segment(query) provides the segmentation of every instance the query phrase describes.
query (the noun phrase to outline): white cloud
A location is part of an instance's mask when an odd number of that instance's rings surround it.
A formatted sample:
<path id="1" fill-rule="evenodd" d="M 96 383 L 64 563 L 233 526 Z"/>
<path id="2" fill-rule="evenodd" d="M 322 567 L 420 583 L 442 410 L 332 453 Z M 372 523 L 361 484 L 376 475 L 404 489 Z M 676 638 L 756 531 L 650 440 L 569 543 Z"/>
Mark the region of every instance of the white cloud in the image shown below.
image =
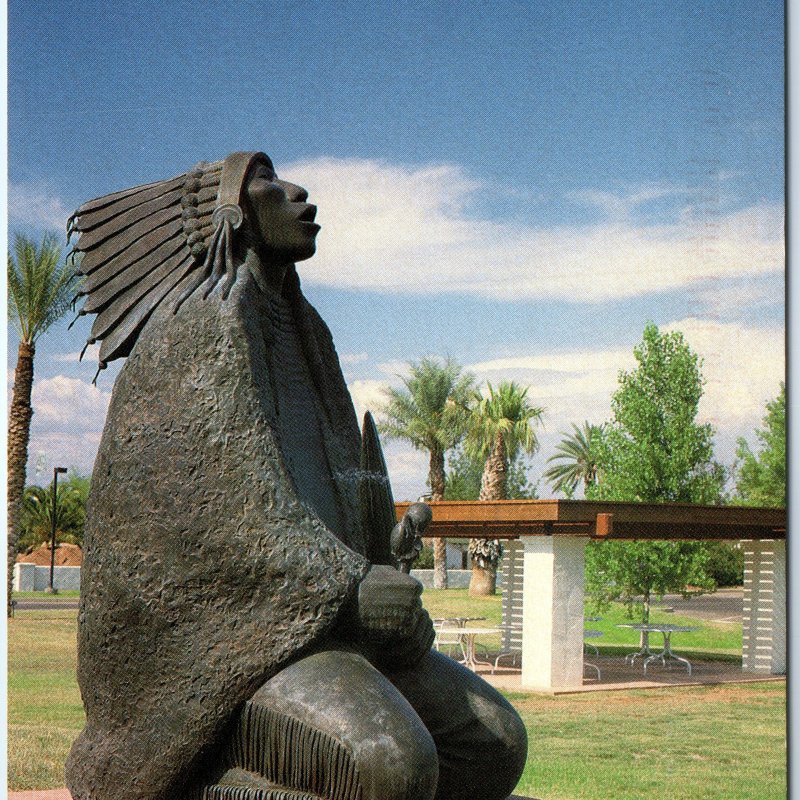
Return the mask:
<path id="1" fill-rule="evenodd" d="M 99 356 L 100 344 L 87 345 L 82 360 L 80 351 L 65 353 L 54 354 L 50 357 L 54 362 L 65 363 L 77 363 L 80 361 L 91 363 L 99 362 Z"/>
<path id="2" fill-rule="evenodd" d="M 339 360 L 342 365 L 352 365 L 366 362 L 368 359 L 368 355 L 365 351 L 360 353 L 348 353 L 339 355 Z"/>
<path id="3" fill-rule="evenodd" d="M 102 429 L 111 395 L 84 381 L 62 375 L 57 375 L 51 378 L 36 381 L 33 388 L 32 401 L 37 428 L 45 426 L 50 430 L 59 430 L 72 431 L 77 430 L 98 432 Z"/>
<path id="4" fill-rule="evenodd" d="M 385 381 L 361 379 L 351 382 L 348 387 L 356 412 L 357 418 L 360 425 L 366 411 L 371 411 L 374 415 L 379 407 L 385 404 L 386 397 L 382 389 L 388 385 Z"/>
<path id="5" fill-rule="evenodd" d="M 783 329 L 758 327 L 689 318 L 663 326 L 663 331 L 680 330 L 690 347 L 704 359 L 702 370 L 706 383 L 698 415 L 702 420 L 710 422 L 718 429 L 744 435 L 758 425 L 765 412 L 765 404 L 778 394 L 780 380 L 785 380 L 785 342 Z"/>
<path id="6" fill-rule="evenodd" d="M 426 483 L 428 468 L 428 457 L 426 453 L 412 448 L 408 445 L 400 442 L 388 442 L 383 444 L 384 454 L 391 483 L 394 500 L 414 500 L 429 491 Z"/>
<path id="7" fill-rule="evenodd" d="M 528 397 L 533 404 L 544 407 L 543 424 L 543 435 L 570 430 L 570 423 L 579 424 L 586 420 L 597 424 L 610 417 L 610 399 L 617 386 L 618 370 L 631 368 L 636 364 L 631 349 L 600 351 L 582 350 L 545 353 L 534 356 L 509 357 L 469 364 L 465 367 L 482 382 L 489 381 L 494 387 L 501 381 L 512 380 L 523 386 L 529 386 Z"/>
<path id="8" fill-rule="evenodd" d="M 53 229 L 60 232 L 65 230 L 67 220 L 71 213 L 63 204 L 60 198 L 44 186 L 25 183 L 10 183 L 8 189 L 8 205 L 9 221 L 11 225 L 31 226 L 36 228 Z"/>
<path id="9" fill-rule="evenodd" d="M 101 430 L 76 432 L 62 430 L 56 431 L 40 431 L 34 426 L 31 433 L 27 471 L 27 483 L 48 484 L 52 479 L 52 470 L 55 465 L 75 469 L 80 475 L 90 475 L 102 434 Z"/>
<path id="10" fill-rule="evenodd" d="M 779 382 L 785 378 L 784 330 L 688 318 L 661 326 L 660 331 L 681 331 L 690 347 L 704 360 L 702 370 L 706 383 L 698 414 L 699 420 L 712 423 L 718 431 L 739 435 L 758 425 L 764 413 L 765 403 L 777 395 Z M 630 348 L 599 351 L 587 350 L 545 353 L 534 356 L 509 357 L 470 364 L 465 367 L 481 379 L 495 384 L 501 380 L 513 380 L 530 388 L 529 396 L 533 402 L 546 408 L 545 423 L 548 430 L 568 430 L 570 422 L 600 422 L 610 417 L 610 399 L 617 387 L 619 370 L 631 370 L 637 366 L 632 351 L 636 341 Z"/>
<path id="11" fill-rule="evenodd" d="M 779 272 L 784 265 L 783 208 L 772 205 L 759 205 L 709 219 L 691 212 L 657 225 L 631 222 L 628 212 L 632 207 L 672 192 L 647 187 L 624 198 L 588 190 L 581 197 L 605 208 L 610 215 L 607 221 L 595 224 L 540 227 L 533 220 L 519 225 L 468 217 L 467 210 L 480 185 L 454 164 L 414 168 L 366 160 L 322 158 L 293 165 L 285 176 L 306 186 L 319 208 L 318 221 L 322 224 L 317 255 L 301 267 L 305 282 L 393 292 L 464 293 L 504 300 L 559 299 L 598 302 L 690 286 L 705 280 Z"/>

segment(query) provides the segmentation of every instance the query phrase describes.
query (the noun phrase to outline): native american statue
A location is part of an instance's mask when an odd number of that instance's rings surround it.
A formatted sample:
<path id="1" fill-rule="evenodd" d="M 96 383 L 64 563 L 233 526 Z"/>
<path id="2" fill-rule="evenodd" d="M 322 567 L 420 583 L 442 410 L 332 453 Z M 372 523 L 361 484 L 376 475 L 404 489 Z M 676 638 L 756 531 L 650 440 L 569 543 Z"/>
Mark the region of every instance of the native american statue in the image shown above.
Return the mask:
<path id="1" fill-rule="evenodd" d="M 294 264 L 313 255 L 318 225 L 304 189 L 280 180 L 263 153 L 235 153 L 218 163 L 202 164 L 176 178 L 118 192 L 83 204 L 71 219 L 85 300 L 81 313 L 96 314 L 90 340 L 100 342 L 100 368 L 113 359 L 128 357 L 116 381 L 91 483 L 79 617 L 78 675 L 87 724 L 72 748 L 65 771 L 74 800 L 429 800 L 434 797 L 500 800 L 514 788 L 526 759 L 526 731 L 512 707 L 478 676 L 432 649 L 433 633 L 417 581 L 400 570 L 429 516 L 418 507 L 396 535 L 399 550 L 391 551 L 394 510 L 373 422 L 368 415 L 361 433 L 328 329 L 302 293 Z"/>

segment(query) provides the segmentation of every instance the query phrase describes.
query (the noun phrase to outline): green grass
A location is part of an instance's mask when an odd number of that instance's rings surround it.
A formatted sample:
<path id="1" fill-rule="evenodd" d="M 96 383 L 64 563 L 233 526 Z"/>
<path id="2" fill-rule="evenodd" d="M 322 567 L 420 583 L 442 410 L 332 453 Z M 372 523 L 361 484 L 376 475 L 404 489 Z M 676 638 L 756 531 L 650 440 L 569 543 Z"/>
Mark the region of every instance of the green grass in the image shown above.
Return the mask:
<path id="1" fill-rule="evenodd" d="M 57 601 L 61 599 L 68 600 L 74 600 L 79 599 L 80 594 L 79 590 L 59 590 L 55 593 L 49 593 L 44 591 L 32 592 L 13 592 L 12 597 L 13 600 L 52 600 Z"/>
<path id="2" fill-rule="evenodd" d="M 524 719 L 529 735 L 529 760 L 516 793 L 548 800 L 637 800 L 653 794 L 675 800 L 777 800 L 786 796 L 786 706 L 785 683 L 756 683 L 551 696 L 516 692 L 507 694 Z M 57 788 L 63 785 L 63 764 L 72 742 L 82 727 L 84 718 L 75 678 L 76 611 L 72 610 L 20 611 L 9 623 L 9 784 L 12 790 Z M 470 600 L 465 589 L 444 592 L 426 591 L 422 596 L 432 616 L 485 616 L 484 626 L 500 624 L 500 596 Z M 593 627 L 604 629 L 627 653 L 636 633 L 614 628 L 615 616 L 611 613 Z M 731 632 L 698 632 L 696 648 L 729 649 Z M 678 623 L 673 614 L 666 621 Z"/>
<path id="3" fill-rule="evenodd" d="M 697 627 L 695 632 L 674 634 L 673 648 L 682 655 L 699 657 L 703 659 L 724 661 L 741 659 L 742 645 L 742 625 L 738 624 L 708 622 L 657 610 L 651 610 L 651 622 Z M 423 604 L 432 618 L 483 616 L 485 621 L 470 623 L 477 626 L 498 627 L 502 622 L 501 595 L 483 598 L 469 598 L 467 589 L 454 589 L 442 590 L 426 589 L 422 595 Z M 586 627 L 602 631 L 604 636 L 590 640 L 605 655 L 622 655 L 638 649 L 639 633 L 634 630 L 616 627 L 620 624 L 636 622 L 627 617 L 625 606 L 614 603 L 608 611 L 603 612 L 601 622 L 586 622 Z M 489 650 L 498 648 L 500 637 L 485 636 L 479 640 L 479 646 L 484 646 Z M 661 634 L 651 634 L 651 643 L 654 649 L 660 649 L 662 642 Z M 586 616 L 595 616 L 592 610 L 587 607 Z"/>
<path id="4" fill-rule="evenodd" d="M 515 793 L 550 800 L 639 800 L 651 796 L 682 800 L 783 800 L 786 796 L 786 699 L 783 682 L 558 696 L 513 694 L 512 701 L 524 720 L 530 739 L 527 765 Z"/>
<path id="5" fill-rule="evenodd" d="M 9 719 L 8 744 L 8 777 L 10 789 L 17 790 L 58 788 L 64 785 L 63 767 L 69 748 L 84 724 L 84 715 L 75 675 L 76 655 L 77 612 L 73 610 L 53 610 L 49 611 L 19 611 L 8 622 L 8 715 Z"/>

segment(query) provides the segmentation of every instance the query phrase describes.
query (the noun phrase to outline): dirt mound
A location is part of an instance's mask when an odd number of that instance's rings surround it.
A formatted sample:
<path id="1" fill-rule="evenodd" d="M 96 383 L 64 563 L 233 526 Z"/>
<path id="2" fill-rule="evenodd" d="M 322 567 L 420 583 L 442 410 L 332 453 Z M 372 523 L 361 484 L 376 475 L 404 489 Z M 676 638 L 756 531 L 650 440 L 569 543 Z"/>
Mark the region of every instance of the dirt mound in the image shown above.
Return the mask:
<path id="1" fill-rule="evenodd" d="M 56 566 L 82 566 L 83 552 L 79 546 L 72 544 L 60 544 L 56 546 L 55 563 Z M 42 545 L 30 552 L 26 554 L 19 555 L 16 560 L 19 563 L 32 563 L 41 566 L 49 566 L 51 558 L 51 548 L 49 543 Z"/>

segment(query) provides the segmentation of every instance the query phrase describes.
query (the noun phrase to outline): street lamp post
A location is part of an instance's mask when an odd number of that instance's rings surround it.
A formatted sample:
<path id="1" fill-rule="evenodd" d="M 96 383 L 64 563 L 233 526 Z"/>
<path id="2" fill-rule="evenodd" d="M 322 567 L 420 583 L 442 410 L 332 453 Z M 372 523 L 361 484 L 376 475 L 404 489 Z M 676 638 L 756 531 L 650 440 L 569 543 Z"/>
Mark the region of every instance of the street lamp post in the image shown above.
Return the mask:
<path id="1" fill-rule="evenodd" d="M 55 553 L 56 547 L 57 507 L 57 483 L 59 474 L 66 474 L 67 469 L 62 467 L 54 467 L 52 490 L 51 519 L 51 553 L 50 568 L 49 585 L 47 591 L 55 594 L 54 581 Z"/>

